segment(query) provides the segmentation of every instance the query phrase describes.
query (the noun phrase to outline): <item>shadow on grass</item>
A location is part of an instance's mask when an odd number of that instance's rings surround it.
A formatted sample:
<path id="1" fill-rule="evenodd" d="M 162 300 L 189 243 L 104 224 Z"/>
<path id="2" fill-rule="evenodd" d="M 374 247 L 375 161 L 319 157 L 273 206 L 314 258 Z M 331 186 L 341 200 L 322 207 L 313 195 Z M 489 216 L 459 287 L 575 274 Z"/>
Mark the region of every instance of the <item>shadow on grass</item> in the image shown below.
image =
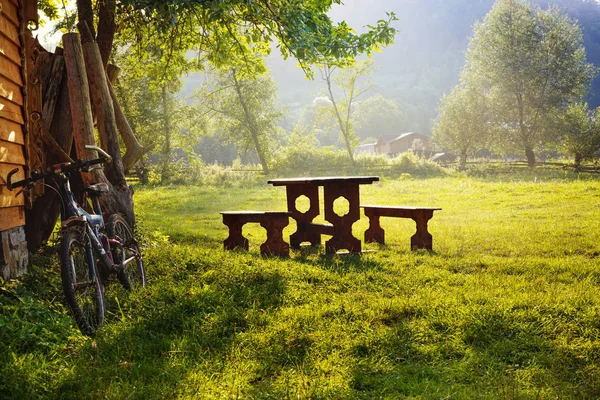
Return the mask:
<path id="1" fill-rule="evenodd" d="M 211 371 L 218 371 L 226 365 L 239 335 L 266 322 L 255 316 L 263 315 L 280 306 L 285 289 L 285 282 L 276 272 L 248 271 L 223 271 L 215 273 L 205 272 L 201 278 L 197 274 L 179 275 L 177 285 L 170 282 L 155 282 L 154 286 L 145 291 L 134 294 L 130 306 L 136 312 L 125 319 L 106 325 L 96 339 L 96 346 L 89 345 L 73 371 L 72 376 L 58 388 L 58 393 L 84 393 L 91 398 L 121 396 L 125 393 L 131 393 L 133 398 L 167 398 L 176 393 L 179 383 L 187 379 L 189 373 L 209 364 Z"/>
<path id="2" fill-rule="evenodd" d="M 427 398 L 439 398 L 451 395 L 461 398 L 553 398 L 557 397 L 576 398 L 600 398 L 599 372 L 594 360 L 584 358 L 573 348 L 554 342 L 545 330 L 543 319 L 519 318 L 499 310 L 479 309 L 460 322 L 441 318 L 432 320 L 425 310 L 397 309 L 389 312 L 388 318 L 383 318 L 379 322 L 390 327 L 389 333 L 374 346 L 356 346 L 357 357 L 351 385 L 356 398 L 370 398 L 392 396 L 423 396 Z M 387 368 L 381 368 L 381 363 L 370 363 L 374 359 L 380 359 L 385 358 Z"/>

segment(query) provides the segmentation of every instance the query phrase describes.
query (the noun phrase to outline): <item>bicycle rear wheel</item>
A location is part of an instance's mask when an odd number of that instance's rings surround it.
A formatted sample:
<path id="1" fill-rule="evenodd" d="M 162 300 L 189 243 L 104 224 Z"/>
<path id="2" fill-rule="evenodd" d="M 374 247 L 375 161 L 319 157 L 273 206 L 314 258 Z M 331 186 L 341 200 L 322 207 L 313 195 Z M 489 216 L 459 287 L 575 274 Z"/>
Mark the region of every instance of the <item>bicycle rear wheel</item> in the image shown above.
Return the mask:
<path id="1" fill-rule="evenodd" d="M 78 226 L 64 229 L 62 234 L 60 258 L 61 262 L 61 274 L 63 290 L 68 304 L 82 333 L 89 336 L 93 336 L 98 328 L 104 322 L 105 307 L 103 294 L 104 290 L 98 271 L 95 265 L 91 242 L 86 231 Z"/>
<path id="2" fill-rule="evenodd" d="M 134 290 L 141 287 L 145 287 L 146 283 L 146 276 L 142 258 L 137 242 L 129 225 L 121 215 L 117 214 L 112 214 L 106 226 L 108 237 L 121 243 L 122 244 L 111 244 L 111 250 L 114 263 L 120 265 L 125 262 L 124 268 L 119 268 L 117 272 L 117 277 L 125 289 L 130 290 Z"/>

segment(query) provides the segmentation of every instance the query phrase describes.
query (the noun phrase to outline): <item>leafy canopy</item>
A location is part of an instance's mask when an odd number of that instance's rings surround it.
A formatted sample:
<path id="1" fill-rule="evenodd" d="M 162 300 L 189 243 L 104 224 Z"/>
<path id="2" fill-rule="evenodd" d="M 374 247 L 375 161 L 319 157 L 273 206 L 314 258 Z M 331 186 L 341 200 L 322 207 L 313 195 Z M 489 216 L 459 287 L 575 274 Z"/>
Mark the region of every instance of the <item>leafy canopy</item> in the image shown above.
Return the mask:
<path id="1" fill-rule="evenodd" d="M 164 1 L 151 0 L 125 0 L 118 3 L 118 15 L 124 27 L 152 27 L 170 43 L 184 40 L 188 48 L 198 50 L 200 59 L 207 61 L 218 67 L 232 67 L 241 72 L 262 73 L 265 69 L 261 57 L 255 57 L 271 53 L 271 43 L 276 42 L 284 58 L 295 57 L 308 75 L 312 76 L 311 65 L 320 64 L 343 66 L 352 64 L 355 57 L 361 54 L 370 54 L 392 43 L 396 30 L 390 24 L 396 19 L 393 13 L 388 14 L 385 20 L 380 20 L 374 25 L 369 25 L 367 33 L 357 34 L 345 21 L 335 24 L 326 13 L 333 4 L 342 4 L 341 0 L 171 0 Z"/>

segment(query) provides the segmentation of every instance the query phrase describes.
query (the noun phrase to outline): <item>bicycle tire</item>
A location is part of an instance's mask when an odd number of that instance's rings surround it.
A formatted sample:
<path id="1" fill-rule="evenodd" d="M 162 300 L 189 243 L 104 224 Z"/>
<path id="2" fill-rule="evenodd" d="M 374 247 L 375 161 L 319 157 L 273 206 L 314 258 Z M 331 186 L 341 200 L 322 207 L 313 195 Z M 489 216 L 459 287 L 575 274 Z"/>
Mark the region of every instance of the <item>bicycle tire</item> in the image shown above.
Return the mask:
<path id="1" fill-rule="evenodd" d="M 111 250 L 113 258 L 113 262 L 118 265 L 122 262 L 123 258 L 127 259 L 131 257 L 135 257 L 135 262 L 130 262 L 121 269 L 117 269 L 117 277 L 124 288 L 128 290 L 133 290 L 145 287 L 146 283 L 146 276 L 142 256 L 132 230 L 124 218 L 118 214 L 112 214 L 106 226 L 106 228 L 109 239 L 115 239 L 121 241 L 124 246 L 111 245 Z"/>
<path id="2" fill-rule="evenodd" d="M 61 274 L 63 291 L 68 305 L 72 312 L 75 320 L 82 333 L 89 336 L 93 336 L 104 321 L 105 308 L 104 297 L 104 288 L 94 261 L 91 242 L 87 232 L 82 227 L 71 227 L 65 229 L 62 234 L 60 258 L 61 262 Z"/>

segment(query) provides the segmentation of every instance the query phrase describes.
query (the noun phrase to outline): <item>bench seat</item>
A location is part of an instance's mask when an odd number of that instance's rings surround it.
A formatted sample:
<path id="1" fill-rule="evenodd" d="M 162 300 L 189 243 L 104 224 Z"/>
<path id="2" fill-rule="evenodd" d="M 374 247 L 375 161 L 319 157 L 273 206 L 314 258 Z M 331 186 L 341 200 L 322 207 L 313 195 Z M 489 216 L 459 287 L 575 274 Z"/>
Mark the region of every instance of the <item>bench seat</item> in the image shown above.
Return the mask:
<path id="1" fill-rule="evenodd" d="M 416 224 L 416 233 L 411 238 L 411 249 L 425 249 L 432 250 L 432 237 L 427 228 L 428 222 L 433 216 L 433 212 L 442 208 L 426 207 L 385 206 L 375 205 L 360 205 L 364 210 L 365 215 L 369 218 L 369 227 L 365 233 L 365 242 L 376 242 L 381 244 L 385 244 L 385 232 L 380 224 L 380 217 L 410 218 L 414 220 Z"/>
<path id="2" fill-rule="evenodd" d="M 285 211 L 224 211 L 219 213 L 223 216 L 223 222 L 229 229 L 229 236 L 224 242 L 224 247 L 227 251 L 240 247 L 249 250 L 249 240 L 242 235 L 242 228 L 247 223 L 259 223 L 267 232 L 267 240 L 260 247 L 261 254 L 268 255 L 289 256 L 289 244 L 284 241 L 282 233 L 283 229 L 289 224 L 289 217 L 292 213 Z"/>

